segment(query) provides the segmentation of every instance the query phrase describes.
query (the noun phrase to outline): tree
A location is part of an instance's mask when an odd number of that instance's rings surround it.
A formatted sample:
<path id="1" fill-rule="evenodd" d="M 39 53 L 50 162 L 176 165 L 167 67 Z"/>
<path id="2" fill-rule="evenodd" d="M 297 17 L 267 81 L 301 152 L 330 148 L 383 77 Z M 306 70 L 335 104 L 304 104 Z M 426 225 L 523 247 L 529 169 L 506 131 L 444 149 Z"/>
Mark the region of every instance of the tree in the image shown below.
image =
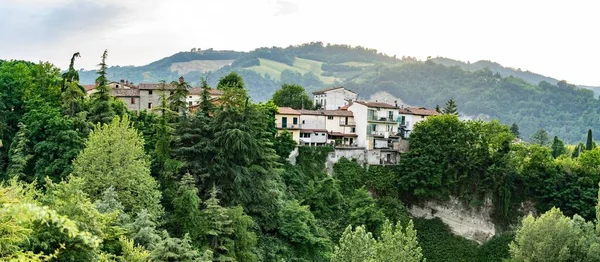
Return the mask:
<path id="1" fill-rule="evenodd" d="M 82 90 L 83 88 L 76 82 L 71 82 L 66 84 L 66 88 L 61 95 L 62 101 L 62 105 L 63 113 L 69 117 L 73 117 L 84 109 L 84 104 L 86 93 Z"/>
<path id="2" fill-rule="evenodd" d="M 515 123 L 513 123 L 510 128 L 511 131 L 515 137 L 520 138 L 520 133 L 518 125 Z"/>
<path id="3" fill-rule="evenodd" d="M 283 84 L 280 89 L 275 92 L 272 97 L 273 102 L 278 106 L 283 107 L 291 107 L 295 109 L 312 109 L 312 101 L 309 97 L 306 91 L 302 86 L 294 84 Z"/>
<path id="4" fill-rule="evenodd" d="M 186 99 L 189 93 L 190 85 L 185 81 L 183 77 L 179 77 L 179 81 L 174 81 L 170 84 L 176 86 L 175 90 L 173 92 L 168 99 L 171 110 L 180 114 L 181 115 L 185 115 L 187 112 L 187 106 Z"/>
<path id="5" fill-rule="evenodd" d="M 67 85 L 68 83 L 79 82 L 79 75 L 77 70 L 75 70 L 74 66 L 75 58 L 80 57 L 81 57 L 79 52 L 77 52 L 72 55 L 69 66 L 68 71 L 62 74 L 63 82 L 62 88 L 61 91 L 65 91 L 67 89 Z"/>
<path id="6" fill-rule="evenodd" d="M 227 213 L 227 209 L 221 206 L 217 197 L 217 190 L 214 185 L 210 192 L 210 198 L 205 201 L 206 206 L 202 213 L 207 222 L 207 229 L 206 234 L 210 248 L 214 251 L 216 258 L 222 260 L 232 258 L 231 249 L 233 243 L 230 236 L 233 232 L 232 223 Z"/>
<path id="7" fill-rule="evenodd" d="M 89 114 L 89 121 L 92 123 L 108 123 L 114 118 L 115 114 L 112 104 L 113 104 L 113 99 L 110 93 L 110 88 L 108 85 L 108 79 L 106 75 L 106 70 L 107 66 L 106 62 L 107 54 L 107 50 L 105 50 L 102 56 L 102 62 L 99 64 L 100 68 L 98 72 L 97 71 L 98 76 L 96 79 L 96 92 L 92 95 L 91 100 L 91 106 Z"/>
<path id="8" fill-rule="evenodd" d="M 231 72 L 225 76 L 219 79 L 217 86 L 217 89 L 225 89 L 230 87 L 234 88 L 245 89 L 245 85 L 244 81 L 240 75 L 233 71 Z"/>
<path id="9" fill-rule="evenodd" d="M 73 174 L 84 179 L 84 190 L 92 200 L 100 199 L 100 193 L 104 189 L 113 186 L 119 196 L 119 201 L 123 204 L 126 213 L 136 213 L 146 208 L 152 215 L 160 215 L 162 211 L 160 204 L 161 193 L 158 189 L 158 184 L 150 175 L 150 164 L 143 147 L 144 143 L 139 133 L 132 127 L 128 117 L 115 117 L 110 124 L 98 124 L 90 134 L 85 144 L 85 148 L 75 160 L 73 164 Z"/>
<path id="10" fill-rule="evenodd" d="M 586 227 L 593 232 L 593 226 L 578 227 L 577 224 L 583 224 L 575 221 L 580 220 L 575 217 L 573 221 L 567 217 L 557 208 L 553 208 L 536 219 L 530 215 L 523 219 L 521 228 L 517 230 L 515 240 L 509 245 L 512 261 L 595 261 L 593 260 L 586 260 L 587 255 L 591 243 L 587 243 L 586 238 L 589 234 L 583 231 Z M 599 247 L 597 242 L 595 248 Z"/>
<path id="11" fill-rule="evenodd" d="M 382 225 L 385 220 L 385 217 L 381 209 L 378 208 L 374 199 L 370 196 L 368 191 L 364 187 L 356 190 L 353 195 L 348 202 L 350 213 L 349 215 L 350 219 L 349 224 L 357 226 L 360 225 L 364 225 L 367 230 L 375 234 L 379 233 Z"/>
<path id="12" fill-rule="evenodd" d="M 198 190 L 196 187 L 196 181 L 191 175 L 187 174 L 182 177 L 176 196 L 173 200 L 173 229 L 176 229 L 171 232 L 177 232 L 180 237 L 188 233 L 193 241 L 200 241 L 204 233 L 203 224 L 203 218 L 200 210 L 201 200 L 198 195 Z"/>
<path id="13" fill-rule="evenodd" d="M 205 78 L 201 78 L 201 88 L 202 88 L 200 105 L 199 108 L 200 112 L 201 112 L 207 116 L 209 116 L 209 113 L 214 112 L 215 107 L 212 101 L 211 100 L 211 96 L 209 92 L 210 88 L 208 85 L 207 81 Z"/>
<path id="14" fill-rule="evenodd" d="M 338 244 L 335 248 L 331 262 L 376 262 L 376 255 L 375 248 L 377 243 L 370 232 L 366 231 L 364 226 L 358 226 L 353 230 L 350 224 L 345 230 Z"/>
<path id="15" fill-rule="evenodd" d="M 594 143 L 592 134 L 592 130 L 590 129 L 588 129 L 587 135 L 586 146 L 585 150 L 590 150 L 594 148 Z"/>
<path id="16" fill-rule="evenodd" d="M 454 100 L 452 98 L 447 101 L 445 106 L 443 110 L 442 111 L 443 114 L 447 114 L 456 115 L 458 116 L 458 113 L 457 106 Z"/>
<path id="17" fill-rule="evenodd" d="M 252 230 L 255 225 L 252 217 L 245 214 L 243 209 L 240 205 L 235 207 L 228 208 L 227 215 L 231 220 L 232 222 L 231 226 L 233 230 L 232 240 L 233 246 L 232 250 L 230 251 L 234 256 L 237 261 L 246 261 L 250 262 L 254 261 L 258 261 L 258 257 L 254 252 L 257 242 L 257 236 Z"/>
<path id="18" fill-rule="evenodd" d="M 441 115 L 442 112 L 439 105 L 436 105 L 435 109 L 437 113 L 440 113 Z"/>
<path id="19" fill-rule="evenodd" d="M 585 151 L 585 145 L 581 142 L 575 146 L 573 151 L 572 156 L 574 158 L 579 157 L 580 154 L 584 151 Z"/>
<path id="20" fill-rule="evenodd" d="M 280 234 L 288 241 L 297 247 L 296 250 L 296 256 L 304 258 L 310 261 L 320 261 L 327 257 L 331 251 L 331 242 L 325 237 L 325 233 L 323 229 L 319 227 L 315 218 L 309 210 L 308 206 L 303 206 L 297 201 L 287 201 L 280 212 L 281 224 L 278 229 Z"/>
<path id="21" fill-rule="evenodd" d="M 281 158 L 286 159 L 289 157 L 291 152 L 295 149 L 297 144 L 293 138 L 292 133 L 286 130 L 283 130 L 285 131 L 275 137 L 274 145 L 276 153 L 281 157 Z"/>
<path id="22" fill-rule="evenodd" d="M 163 233 L 163 240 L 158 243 L 155 248 L 151 251 L 150 258 L 151 261 L 182 262 L 207 262 L 212 261 L 212 253 L 208 252 L 202 255 L 191 245 L 191 241 L 190 236 L 186 234 L 183 239 L 175 238 L 170 237 L 165 230 Z"/>
<path id="23" fill-rule="evenodd" d="M 551 146 L 552 152 L 552 154 L 554 158 L 559 158 L 557 157 L 566 153 L 566 149 L 562 140 L 560 140 L 556 135 L 553 140 L 553 142 Z"/>
<path id="24" fill-rule="evenodd" d="M 153 250 L 162 240 L 161 235 L 157 232 L 156 227 L 157 225 L 154 221 L 153 217 L 146 210 L 142 210 L 137 213 L 136 219 L 130 224 L 128 224 L 129 234 L 130 238 L 137 244 L 149 250 Z"/>
<path id="25" fill-rule="evenodd" d="M 540 128 L 537 132 L 532 135 L 530 139 L 532 143 L 537 144 L 543 146 L 547 146 L 549 142 L 549 136 L 546 130 L 542 128 Z"/>
<path id="26" fill-rule="evenodd" d="M 417 239 L 417 233 L 414 228 L 412 220 L 410 220 L 404 229 L 399 222 L 394 225 L 388 221 L 384 223 L 382 232 L 375 249 L 376 253 L 377 261 L 397 261 L 418 262 L 425 261 L 422 254 L 422 250 Z"/>

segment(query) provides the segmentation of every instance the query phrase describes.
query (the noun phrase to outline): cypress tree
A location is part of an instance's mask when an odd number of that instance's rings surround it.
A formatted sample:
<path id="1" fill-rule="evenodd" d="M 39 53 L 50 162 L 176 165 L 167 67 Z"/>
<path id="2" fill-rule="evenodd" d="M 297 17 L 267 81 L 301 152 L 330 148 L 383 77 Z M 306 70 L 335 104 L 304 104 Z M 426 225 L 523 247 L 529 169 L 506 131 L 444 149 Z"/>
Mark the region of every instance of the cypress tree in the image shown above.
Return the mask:
<path id="1" fill-rule="evenodd" d="M 515 137 L 520 138 L 520 134 L 521 136 L 518 125 L 515 123 L 513 123 L 510 128 L 511 131 Z"/>
<path id="2" fill-rule="evenodd" d="M 553 140 L 552 147 L 551 145 L 552 153 L 553 157 L 556 158 L 561 155 L 566 153 L 566 150 L 563 142 L 564 141 L 560 140 L 556 135 Z"/>
<path id="3" fill-rule="evenodd" d="M 588 129 L 586 145 L 585 149 L 588 150 L 592 150 L 594 147 L 594 143 L 592 134 L 592 130 L 590 129 Z"/>
<path id="4" fill-rule="evenodd" d="M 171 110 L 178 113 L 183 115 L 187 114 L 187 108 L 186 97 L 188 96 L 189 92 L 190 85 L 186 82 L 183 77 L 179 77 L 179 81 L 174 81 L 170 84 L 176 86 L 176 88 L 173 92 L 168 99 Z"/>
<path id="5" fill-rule="evenodd" d="M 214 106 L 211 101 L 210 102 L 211 98 L 209 91 L 210 87 L 209 87 L 206 79 L 202 77 L 201 83 L 202 81 L 201 87 L 202 89 L 200 106 L 199 108 L 202 113 L 208 117 L 209 113 L 214 111 Z"/>

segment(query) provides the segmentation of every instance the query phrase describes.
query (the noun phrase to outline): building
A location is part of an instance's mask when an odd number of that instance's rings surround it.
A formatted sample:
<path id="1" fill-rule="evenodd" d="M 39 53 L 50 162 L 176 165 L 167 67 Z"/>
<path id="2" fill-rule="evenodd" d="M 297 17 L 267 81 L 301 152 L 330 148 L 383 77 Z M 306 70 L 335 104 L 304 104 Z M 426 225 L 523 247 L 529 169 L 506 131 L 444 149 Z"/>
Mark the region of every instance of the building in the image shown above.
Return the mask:
<path id="1" fill-rule="evenodd" d="M 397 163 L 402 147 L 402 142 L 398 133 L 398 106 L 385 103 L 377 102 L 354 101 L 346 108 L 353 113 L 355 121 L 357 138 L 356 141 L 358 147 L 364 147 L 368 151 L 367 164 L 380 164 L 384 165 Z"/>
<path id="2" fill-rule="evenodd" d="M 343 110 L 296 110 L 301 114 L 300 119 L 300 144 L 309 145 L 316 145 L 333 144 L 337 147 L 347 146 L 348 147 L 356 145 L 356 138 L 355 123 L 353 114 L 351 111 Z"/>
<path id="3" fill-rule="evenodd" d="M 293 139 L 298 145 L 300 140 L 300 126 L 299 122 L 301 114 L 296 110 L 289 107 L 278 107 L 278 111 L 275 117 L 275 123 L 277 130 L 278 128 L 278 133 L 282 133 L 284 131 L 288 131 L 292 133 Z"/>
<path id="4" fill-rule="evenodd" d="M 189 93 L 187 98 L 186 99 L 186 103 L 191 107 L 197 105 L 199 105 L 202 99 L 201 96 L 203 89 L 200 87 L 194 87 L 189 90 Z M 224 92 L 221 90 L 209 88 L 210 99 L 212 100 L 220 98 Z"/>
<path id="5" fill-rule="evenodd" d="M 439 115 L 438 111 L 431 109 L 427 109 L 424 107 L 401 107 L 399 110 L 399 119 L 398 117 L 399 125 L 399 129 L 398 133 L 404 138 L 408 138 L 415 125 L 416 124 L 427 119 L 427 117 L 434 115 Z"/>
<path id="6" fill-rule="evenodd" d="M 358 96 L 358 94 L 344 88 L 345 87 L 339 87 L 329 88 L 313 92 L 313 103 L 316 108 L 320 108 L 328 110 L 336 110 L 346 105 L 350 102 L 356 100 Z"/>
<path id="7" fill-rule="evenodd" d="M 163 95 L 167 98 L 172 95 L 174 90 L 177 89 L 175 85 L 168 84 L 152 83 L 142 83 L 138 85 L 140 100 L 139 107 L 138 111 L 147 110 L 149 111 L 160 104 L 161 100 L 161 96 Z"/>

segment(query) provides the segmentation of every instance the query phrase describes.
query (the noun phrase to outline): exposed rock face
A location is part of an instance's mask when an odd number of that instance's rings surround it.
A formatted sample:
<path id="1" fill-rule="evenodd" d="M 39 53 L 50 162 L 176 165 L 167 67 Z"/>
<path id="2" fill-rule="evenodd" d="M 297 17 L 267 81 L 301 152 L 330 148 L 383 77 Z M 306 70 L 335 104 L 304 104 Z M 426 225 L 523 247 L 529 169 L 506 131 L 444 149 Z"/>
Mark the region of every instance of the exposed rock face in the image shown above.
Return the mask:
<path id="1" fill-rule="evenodd" d="M 482 243 L 494 236 L 496 231 L 490 215 L 493 207 L 490 199 L 486 200 L 485 204 L 476 211 L 463 205 L 457 198 L 452 197 L 448 202 L 440 202 L 428 201 L 424 203 L 410 207 L 409 212 L 413 217 L 434 218 L 439 218 L 451 228 L 454 234 L 458 235 L 477 242 Z"/>

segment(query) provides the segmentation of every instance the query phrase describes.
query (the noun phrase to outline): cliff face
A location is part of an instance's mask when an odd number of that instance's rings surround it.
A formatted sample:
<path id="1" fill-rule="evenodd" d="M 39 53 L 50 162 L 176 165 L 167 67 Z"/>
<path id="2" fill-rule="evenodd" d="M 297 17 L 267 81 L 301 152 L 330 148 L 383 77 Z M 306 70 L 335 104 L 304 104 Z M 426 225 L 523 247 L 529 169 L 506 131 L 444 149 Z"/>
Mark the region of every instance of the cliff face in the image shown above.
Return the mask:
<path id="1" fill-rule="evenodd" d="M 477 211 L 463 205 L 457 198 L 451 197 L 450 201 L 440 202 L 429 201 L 410 207 L 408 212 L 415 217 L 420 217 L 428 219 L 435 218 L 440 218 L 445 223 L 449 225 L 453 232 L 455 234 L 477 242 L 482 243 L 494 236 L 496 232 L 495 226 L 491 218 L 492 206 L 491 200 L 489 200 L 481 207 Z"/>

